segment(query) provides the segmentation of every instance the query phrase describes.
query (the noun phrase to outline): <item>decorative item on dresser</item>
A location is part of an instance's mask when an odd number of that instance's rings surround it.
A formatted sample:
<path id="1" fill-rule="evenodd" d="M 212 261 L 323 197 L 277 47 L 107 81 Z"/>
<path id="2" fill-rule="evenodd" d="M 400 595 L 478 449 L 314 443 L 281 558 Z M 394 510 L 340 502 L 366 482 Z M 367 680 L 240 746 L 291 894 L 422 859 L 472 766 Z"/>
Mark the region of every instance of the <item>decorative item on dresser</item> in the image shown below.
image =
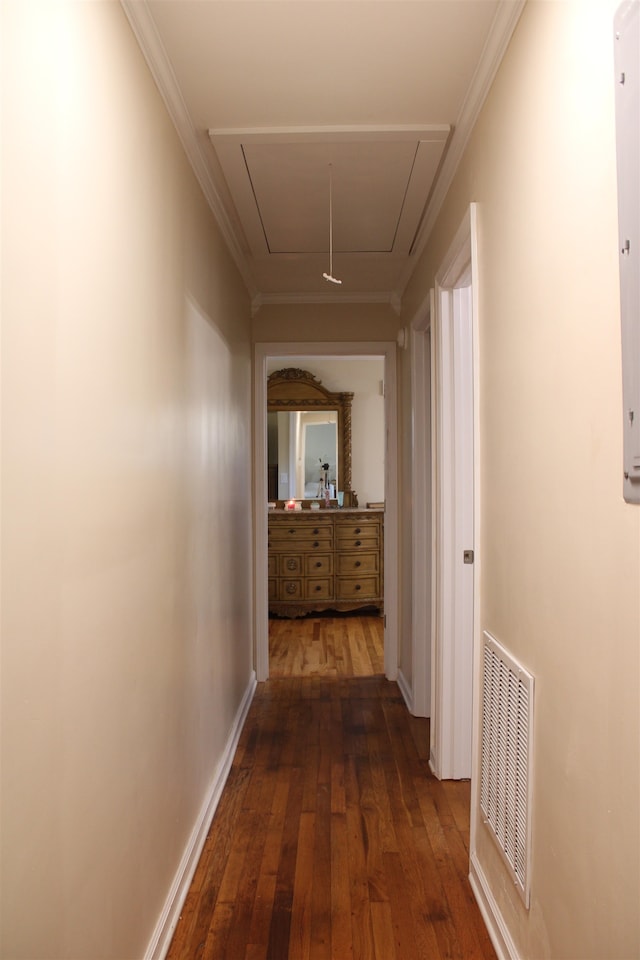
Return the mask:
<path id="1" fill-rule="evenodd" d="M 322 610 L 348 611 L 373 606 L 383 613 L 383 511 L 379 509 L 343 509 L 339 511 L 324 510 L 289 513 L 283 510 L 269 511 L 269 612 L 280 616 L 295 617 Z"/>

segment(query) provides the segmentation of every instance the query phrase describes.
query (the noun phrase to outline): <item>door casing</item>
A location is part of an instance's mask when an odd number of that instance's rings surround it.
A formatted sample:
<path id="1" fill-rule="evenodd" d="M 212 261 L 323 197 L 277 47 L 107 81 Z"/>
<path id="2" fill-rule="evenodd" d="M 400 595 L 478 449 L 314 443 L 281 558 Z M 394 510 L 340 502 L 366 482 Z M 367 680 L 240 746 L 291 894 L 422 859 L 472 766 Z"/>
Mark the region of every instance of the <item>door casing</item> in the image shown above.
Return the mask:
<path id="1" fill-rule="evenodd" d="M 474 761 L 474 679 L 477 675 L 479 624 L 480 536 L 478 503 L 479 487 L 478 309 L 477 268 L 476 205 L 472 203 L 436 275 L 435 314 L 433 321 L 435 433 L 433 448 L 435 471 L 435 540 L 433 589 L 434 625 L 432 652 L 432 682 L 430 766 L 440 779 L 472 778 Z M 463 550 L 474 550 L 474 564 L 463 564 Z"/>
<path id="2" fill-rule="evenodd" d="M 267 566 L 268 562 L 267 457 L 266 415 L 267 411 L 267 359 L 271 357 L 302 356 L 383 356 L 385 361 L 385 477 L 384 594 L 385 613 L 384 654 L 385 674 L 388 680 L 396 680 L 398 671 L 398 567 L 398 547 L 397 402 L 396 343 L 387 341 L 347 342 L 259 342 L 254 345 L 254 573 L 255 601 L 254 607 L 255 667 L 258 682 L 269 677 L 268 598 Z"/>

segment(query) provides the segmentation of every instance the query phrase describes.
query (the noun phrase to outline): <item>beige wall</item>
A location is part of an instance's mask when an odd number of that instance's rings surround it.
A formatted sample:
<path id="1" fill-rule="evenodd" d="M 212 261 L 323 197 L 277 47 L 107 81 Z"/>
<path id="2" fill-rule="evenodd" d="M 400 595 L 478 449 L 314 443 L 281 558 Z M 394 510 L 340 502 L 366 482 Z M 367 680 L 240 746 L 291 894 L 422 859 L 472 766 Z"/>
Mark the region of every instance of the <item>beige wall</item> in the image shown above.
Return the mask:
<path id="1" fill-rule="evenodd" d="M 249 306 L 119 4 L 19 1 L 3 6 L 2 571 L 2 957 L 17 958 L 142 958 L 251 676 L 250 391 Z"/>
<path id="2" fill-rule="evenodd" d="M 390 306 L 385 304 L 270 304 L 260 307 L 252 321 L 252 339 L 256 342 L 395 341 L 399 325 L 399 318 Z"/>
<path id="3" fill-rule="evenodd" d="M 428 247 L 403 305 L 410 319 L 429 286 L 470 200 L 479 202 L 480 497 L 481 628 L 489 630 L 535 673 L 536 683 L 531 910 L 525 911 L 481 822 L 477 842 L 478 859 L 521 958 L 632 958 L 640 954 L 638 910 L 639 872 L 639 793 L 640 509 L 622 502 L 621 390 L 613 96 L 612 25 L 614 2 L 528 2 Z"/>

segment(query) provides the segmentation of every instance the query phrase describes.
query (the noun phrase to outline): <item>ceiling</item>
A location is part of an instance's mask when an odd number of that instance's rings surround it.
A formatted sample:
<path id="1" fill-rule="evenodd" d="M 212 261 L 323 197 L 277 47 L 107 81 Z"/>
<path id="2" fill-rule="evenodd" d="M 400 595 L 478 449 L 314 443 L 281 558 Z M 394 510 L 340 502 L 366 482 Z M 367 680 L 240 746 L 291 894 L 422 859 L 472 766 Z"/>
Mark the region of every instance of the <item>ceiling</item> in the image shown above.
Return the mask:
<path id="1" fill-rule="evenodd" d="M 519 17 L 524 0 L 121 0 L 199 180 L 257 309 L 262 303 L 343 302 L 388 302 L 399 310 L 402 294 L 430 231 L 485 96 Z M 342 283 L 327 281 L 325 273 Z"/>

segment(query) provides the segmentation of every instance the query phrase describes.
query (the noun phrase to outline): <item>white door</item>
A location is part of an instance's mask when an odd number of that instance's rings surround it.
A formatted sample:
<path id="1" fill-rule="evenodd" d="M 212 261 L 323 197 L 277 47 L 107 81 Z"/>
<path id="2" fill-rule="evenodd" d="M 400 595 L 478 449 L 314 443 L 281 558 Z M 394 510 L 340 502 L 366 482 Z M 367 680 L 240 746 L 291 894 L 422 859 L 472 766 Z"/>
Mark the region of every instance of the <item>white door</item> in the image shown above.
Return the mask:
<path id="1" fill-rule="evenodd" d="M 410 689 L 403 688 L 403 694 L 413 714 L 422 717 L 431 717 L 432 657 L 432 639 L 434 632 L 433 577 L 434 544 L 433 477 L 433 415 L 432 392 L 433 375 L 431 323 L 435 315 L 434 294 L 432 289 L 411 321 L 411 389 L 412 421 L 412 628 L 412 681 Z"/>
<path id="2" fill-rule="evenodd" d="M 435 633 L 432 656 L 431 768 L 440 779 L 471 778 L 472 761 L 474 605 L 475 554 L 474 531 L 474 414 L 473 297 L 471 259 L 471 232 L 472 210 L 438 275 L 435 325 L 435 399 L 436 529 L 434 566 L 435 574 Z"/>

